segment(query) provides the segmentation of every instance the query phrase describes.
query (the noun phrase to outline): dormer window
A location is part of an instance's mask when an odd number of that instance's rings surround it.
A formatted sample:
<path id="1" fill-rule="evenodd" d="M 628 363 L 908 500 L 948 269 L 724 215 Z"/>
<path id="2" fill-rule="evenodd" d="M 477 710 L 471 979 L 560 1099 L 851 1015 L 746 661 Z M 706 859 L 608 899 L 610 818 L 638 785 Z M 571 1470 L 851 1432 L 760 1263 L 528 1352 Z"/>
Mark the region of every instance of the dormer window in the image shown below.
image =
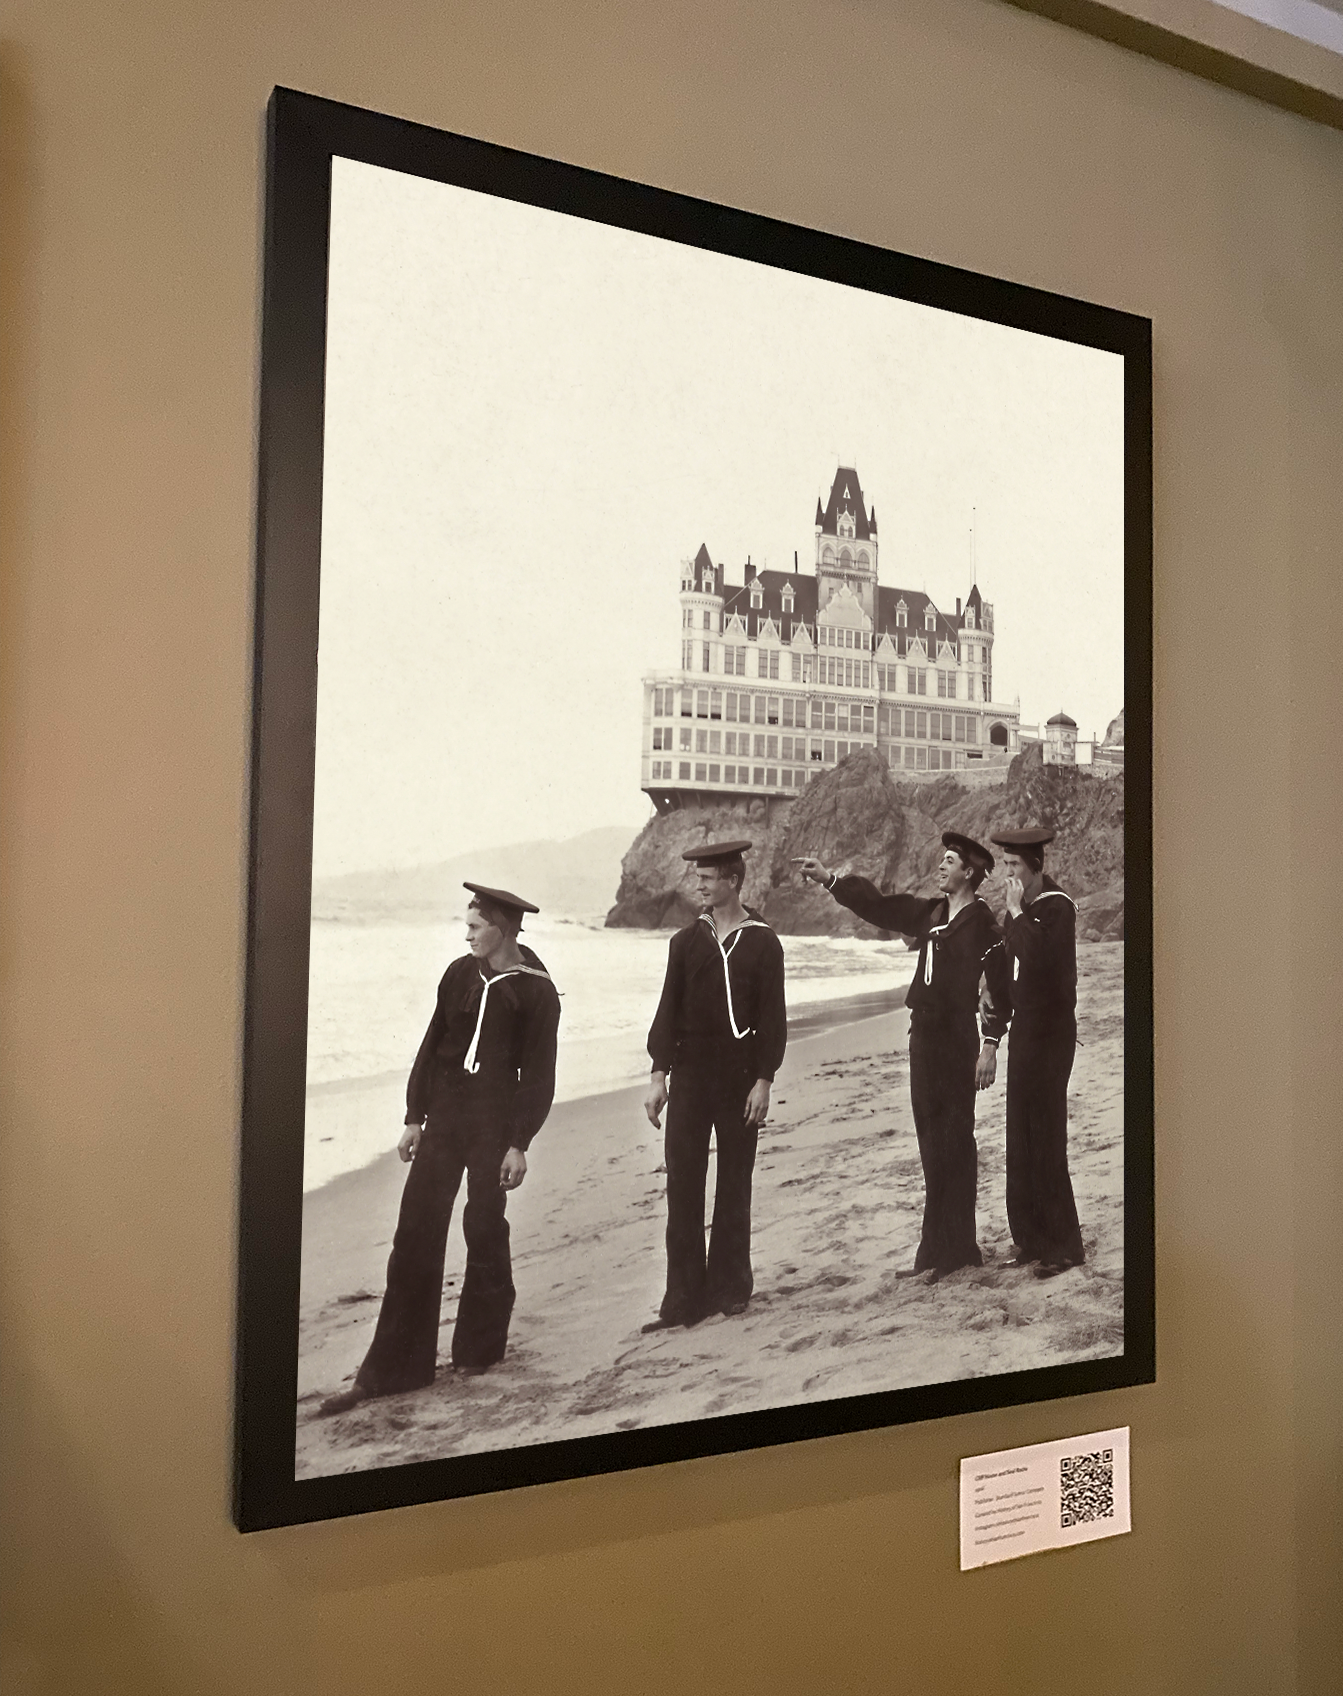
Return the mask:
<path id="1" fill-rule="evenodd" d="M 936 630 L 936 611 L 931 602 L 926 606 L 925 615 L 925 628 L 930 631 Z"/>
<path id="2" fill-rule="evenodd" d="M 855 535 L 855 523 L 852 513 L 846 511 L 839 516 L 837 532 L 842 539 L 853 539 Z"/>
<path id="3" fill-rule="evenodd" d="M 976 625 L 975 613 L 973 607 L 967 607 L 964 620 L 965 627 L 969 629 L 974 629 Z"/>
<path id="4" fill-rule="evenodd" d="M 791 588 L 785 588 L 782 594 L 782 611 L 790 615 L 794 609 L 794 596 Z"/>
<path id="5" fill-rule="evenodd" d="M 902 600 L 897 604 L 896 613 L 896 625 L 897 629 L 902 629 L 907 627 L 907 606 Z"/>
<path id="6" fill-rule="evenodd" d="M 751 590 L 750 605 L 752 609 L 759 609 L 763 607 L 763 595 L 758 586 L 753 585 Z"/>

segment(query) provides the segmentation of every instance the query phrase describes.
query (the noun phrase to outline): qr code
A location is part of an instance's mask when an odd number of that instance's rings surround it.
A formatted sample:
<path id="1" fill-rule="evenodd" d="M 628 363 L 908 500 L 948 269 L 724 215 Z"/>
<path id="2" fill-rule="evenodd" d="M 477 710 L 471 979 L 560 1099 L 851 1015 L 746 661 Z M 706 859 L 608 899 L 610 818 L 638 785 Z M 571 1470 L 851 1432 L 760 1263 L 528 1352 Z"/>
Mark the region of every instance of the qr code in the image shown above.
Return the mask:
<path id="1" fill-rule="evenodd" d="M 1113 1489 L 1113 1450 L 1108 1448 L 1097 1452 L 1060 1458 L 1060 1526 L 1064 1529 L 1114 1516 Z"/>

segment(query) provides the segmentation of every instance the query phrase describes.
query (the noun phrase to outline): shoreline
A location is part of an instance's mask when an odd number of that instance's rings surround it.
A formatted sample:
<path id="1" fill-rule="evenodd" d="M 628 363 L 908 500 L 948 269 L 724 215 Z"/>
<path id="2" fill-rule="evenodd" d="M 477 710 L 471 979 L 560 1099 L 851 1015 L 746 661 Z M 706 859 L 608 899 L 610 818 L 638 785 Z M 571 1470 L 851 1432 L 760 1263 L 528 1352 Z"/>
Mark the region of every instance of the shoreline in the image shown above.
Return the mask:
<path id="1" fill-rule="evenodd" d="M 795 1038 L 781 1068 L 757 1156 L 752 1245 L 757 1290 L 744 1316 L 708 1319 L 692 1330 L 641 1335 L 662 1294 L 665 1206 L 661 1135 L 643 1118 L 643 1084 L 556 1105 L 530 1153 L 527 1181 L 508 1201 L 518 1299 L 506 1359 L 482 1378 L 459 1381 L 446 1367 L 424 1391 L 367 1402 L 332 1420 L 314 1418 L 316 1401 L 351 1378 L 372 1334 L 405 1170 L 394 1151 L 305 1195 L 296 1474 L 307 1477 L 977 1376 L 1113 1355 L 1123 1346 L 1123 945 L 1079 946 L 1079 1046 L 1070 1094 L 1070 1163 L 1087 1252 L 1086 1264 L 1048 1282 L 1010 1266 L 1003 1185 L 1004 1075 L 977 1103 L 978 1237 L 986 1261 L 929 1287 L 897 1276 L 912 1265 L 921 1223 L 924 1184 L 910 1109 L 903 1006 Z M 450 1231 L 440 1338 L 445 1358 L 465 1259 L 458 1208 Z"/>
<path id="2" fill-rule="evenodd" d="M 888 989 L 804 1004 L 788 1020 L 790 1052 L 794 1043 L 902 1010 L 907 984 Z M 407 1076 L 405 1069 L 350 1078 L 324 1081 L 307 1085 L 306 1100 L 330 1103 L 335 1112 L 343 1102 L 348 1110 L 363 1098 L 365 1112 L 381 1112 L 386 1123 L 389 1096 L 401 1103 Z M 549 1125 L 560 1108 L 574 1108 L 585 1102 L 597 1102 L 626 1090 L 643 1089 L 643 1082 L 634 1080 L 556 1100 L 546 1121 Z M 364 1171 L 395 1150 L 393 1143 L 384 1151 L 303 1191 L 306 1200 L 347 1176 Z"/>

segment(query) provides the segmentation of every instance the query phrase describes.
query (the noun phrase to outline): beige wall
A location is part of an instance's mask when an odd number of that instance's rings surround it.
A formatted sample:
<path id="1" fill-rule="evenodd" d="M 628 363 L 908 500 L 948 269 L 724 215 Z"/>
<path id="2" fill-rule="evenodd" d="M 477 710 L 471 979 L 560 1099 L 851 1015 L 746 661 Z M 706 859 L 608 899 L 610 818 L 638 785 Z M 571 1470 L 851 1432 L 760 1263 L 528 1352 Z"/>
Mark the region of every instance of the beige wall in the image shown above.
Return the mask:
<path id="1" fill-rule="evenodd" d="M 1343 813 L 1330 773 L 1341 737 L 1338 570 L 1343 501 L 1343 135 L 992 0 L 665 0 L 661 5 L 420 0 L 9 0 L 3 32 L 3 434 L 0 746 L 3 750 L 4 1406 L 9 1489 L 6 1691 L 325 1695 L 408 1690 L 1010 1693 L 1321 1692 L 1339 1689 L 1340 1143 L 1336 1091 L 1340 918 L 1329 888 Z M 275 81 L 1152 315 L 1156 332 L 1160 1383 L 1149 1388 L 241 1539 L 227 1519 L 262 108 Z M 1134 1535 L 962 1577 L 956 1570 L 956 1470 L 960 1455 L 1127 1422 L 1134 1428 Z"/>

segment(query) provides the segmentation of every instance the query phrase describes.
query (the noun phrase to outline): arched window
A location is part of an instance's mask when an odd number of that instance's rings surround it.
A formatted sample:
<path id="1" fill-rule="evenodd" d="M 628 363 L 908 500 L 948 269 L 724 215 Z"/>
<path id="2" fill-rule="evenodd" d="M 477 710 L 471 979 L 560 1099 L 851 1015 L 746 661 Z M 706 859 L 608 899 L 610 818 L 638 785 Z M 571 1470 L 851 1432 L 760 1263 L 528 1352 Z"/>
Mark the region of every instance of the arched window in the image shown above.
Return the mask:
<path id="1" fill-rule="evenodd" d="M 996 723 L 990 728 L 989 739 L 991 746 L 1006 748 L 1009 738 L 1007 729 L 1002 723 Z"/>
<path id="2" fill-rule="evenodd" d="M 863 549 L 858 552 L 857 559 L 859 567 L 865 570 L 870 566 L 870 558 L 866 550 Z"/>
<path id="3" fill-rule="evenodd" d="M 828 544 L 822 549 L 822 565 L 833 566 L 835 559 L 834 549 Z"/>

